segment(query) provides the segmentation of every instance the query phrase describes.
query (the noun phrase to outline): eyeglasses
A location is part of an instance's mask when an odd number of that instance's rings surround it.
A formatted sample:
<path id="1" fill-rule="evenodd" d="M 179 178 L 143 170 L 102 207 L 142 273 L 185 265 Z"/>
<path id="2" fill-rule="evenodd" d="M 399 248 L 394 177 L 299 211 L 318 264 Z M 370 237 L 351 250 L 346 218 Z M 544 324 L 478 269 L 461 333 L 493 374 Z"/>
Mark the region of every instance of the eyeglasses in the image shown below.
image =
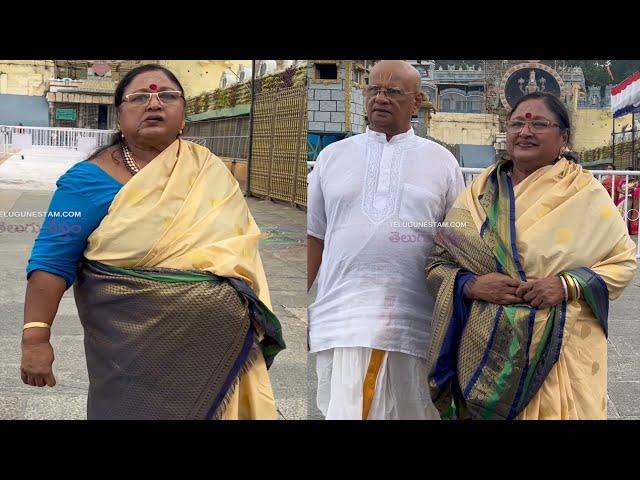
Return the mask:
<path id="1" fill-rule="evenodd" d="M 163 91 L 159 92 L 138 92 L 125 95 L 122 101 L 131 103 L 132 105 L 139 106 L 147 105 L 151 101 L 152 96 L 156 96 L 157 100 L 164 104 L 169 104 L 177 102 L 182 96 L 182 92 L 178 91 Z"/>
<path id="2" fill-rule="evenodd" d="M 371 85 L 364 88 L 365 95 L 370 97 L 372 96 L 376 96 L 381 93 L 384 93 L 386 97 L 392 99 L 396 99 L 408 94 L 413 94 L 419 92 L 405 92 L 399 88 L 393 87 L 386 88 L 375 85 Z"/>
<path id="3" fill-rule="evenodd" d="M 508 133 L 520 133 L 528 123 L 529 128 L 532 133 L 540 133 L 544 132 L 550 128 L 554 126 L 560 127 L 560 125 L 556 123 L 552 122 L 548 120 L 532 120 L 526 121 L 515 120 L 511 121 L 506 121 L 506 128 Z"/>

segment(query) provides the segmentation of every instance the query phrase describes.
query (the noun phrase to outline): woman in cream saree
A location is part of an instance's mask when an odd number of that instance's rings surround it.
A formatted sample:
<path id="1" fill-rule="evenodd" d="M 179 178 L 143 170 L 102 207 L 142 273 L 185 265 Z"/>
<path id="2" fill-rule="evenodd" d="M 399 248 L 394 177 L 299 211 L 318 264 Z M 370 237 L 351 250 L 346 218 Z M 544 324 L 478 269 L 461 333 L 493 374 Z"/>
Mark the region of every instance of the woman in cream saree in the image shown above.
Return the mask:
<path id="1" fill-rule="evenodd" d="M 443 418 L 478 419 L 605 419 L 607 414 L 607 341 L 609 300 L 616 299 L 633 277 L 636 267 L 635 246 L 606 191 L 590 173 L 563 157 L 532 168 L 514 185 L 514 178 L 520 173 L 519 152 L 545 152 L 538 147 L 557 135 L 551 122 L 556 121 L 562 130 L 568 131 L 568 115 L 557 114 L 561 107 L 539 94 L 526 97 L 514 107 L 507 127 L 525 138 L 512 136 L 512 161 L 502 161 L 483 172 L 458 199 L 444 222 L 450 225 L 440 230 L 427 269 L 427 285 L 436 299 L 429 356 L 430 372 L 429 380 L 432 397 Z M 494 303 L 469 295 L 469 282 L 497 272 L 511 279 L 507 300 Z M 543 280 L 549 285 L 559 285 L 560 300 L 551 305 L 539 299 L 533 302 L 532 285 Z M 568 134 L 558 145 L 564 150 Z"/>
<path id="2" fill-rule="evenodd" d="M 80 317 L 85 329 L 85 347 L 91 381 L 88 408 L 90 417 L 113 418 L 275 418 L 275 409 L 266 367 L 283 344 L 278 322 L 271 312 L 267 285 L 258 251 L 259 230 L 250 214 L 237 184 L 222 162 L 205 148 L 189 142 L 177 140 L 126 184 L 115 197 L 107 215 L 89 238 L 74 291 Z"/>
<path id="3" fill-rule="evenodd" d="M 111 145 L 73 167 L 59 179 L 49 210 L 59 216 L 66 210 L 81 212 L 74 224 L 52 229 L 47 220 L 35 243 L 27 270 L 28 282 L 26 294 L 21 373 L 24 382 L 34 386 L 55 385 L 49 330 L 64 291 L 73 285 L 78 312 L 84 331 L 89 384 L 87 414 L 88 419 L 276 419 L 275 403 L 267 370 L 276 354 L 285 347 L 279 322 L 271 310 L 268 288 L 258 248 L 260 232 L 249 211 L 238 184 L 221 160 L 207 149 L 179 138 L 184 126 L 184 90 L 173 74 L 159 65 L 145 65 L 127 72 L 116 89 L 115 96 L 120 131 Z"/>

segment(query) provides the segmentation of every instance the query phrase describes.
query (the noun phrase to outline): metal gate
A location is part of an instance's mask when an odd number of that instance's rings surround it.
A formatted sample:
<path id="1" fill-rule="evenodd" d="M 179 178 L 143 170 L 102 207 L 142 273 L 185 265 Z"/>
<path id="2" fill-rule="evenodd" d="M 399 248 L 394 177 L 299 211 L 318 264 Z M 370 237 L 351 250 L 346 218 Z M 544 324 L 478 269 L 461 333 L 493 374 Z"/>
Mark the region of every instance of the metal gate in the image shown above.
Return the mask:
<path id="1" fill-rule="evenodd" d="M 307 133 L 308 129 L 307 114 L 307 86 L 302 84 L 276 90 L 257 94 L 254 101 L 251 155 L 249 167 L 250 185 L 249 189 L 251 194 L 261 198 L 282 200 L 298 206 L 306 206 L 307 196 Z"/>
<path id="2" fill-rule="evenodd" d="M 110 130 L 46 127 L 18 126 L 0 125 L 0 151 L 8 151 L 12 148 L 17 150 L 35 147 L 41 147 L 87 151 L 91 151 L 110 142 L 115 132 Z"/>

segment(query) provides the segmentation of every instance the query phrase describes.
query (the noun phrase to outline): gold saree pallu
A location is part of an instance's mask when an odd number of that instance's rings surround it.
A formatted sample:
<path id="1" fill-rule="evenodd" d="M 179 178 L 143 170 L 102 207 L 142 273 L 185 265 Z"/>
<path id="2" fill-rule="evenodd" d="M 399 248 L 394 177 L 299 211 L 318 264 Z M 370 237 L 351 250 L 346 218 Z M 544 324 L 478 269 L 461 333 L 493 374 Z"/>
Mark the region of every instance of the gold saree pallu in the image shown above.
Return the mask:
<path id="1" fill-rule="evenodd" d="M 107 214 L 90 236 L 84 254 L 85 260 L 75 286 L 76 301 L 85 331 L 85 342 L 90 381 L 88 418 L 220 418 L 240 375 L 251 367 L 252 360 L 262 354 L 268 369 L 276 354 L 285 347 L 279 322 L 271 311 L 268 287 L 259 251 L 260 231 L 251 214 L 238 184 L 221 160 L 204 147 L 178 139 L 124 185 L 114 198 Z M 271 410 L 271 385 L 253 371 L 263 371 L 260 360 L 243 378 L 248 380 L 243 404 L 250 416 Z M 254 332 L 260 345 L 254 346 Z"/>
<path id="2" fill-rule="evenodd" d="M 439 231 L 426 271 L 428 287 L 436 299 L 432 327 L 432 341 L 428 357 L 430 367 L 429 384 L 432 397 L 443 418 L 513 419 L 522 411 L 540 388 L 559 358 L 563 342 L 567 310 L 566 302 L 548 310 L 540 337 L 533 341 L 537 309 L 521 304 L 503 306 L 466 299 L 457 281 L 458 276 L 470 273 L 478 275 L 500 272 L 522 281 L 527 279 L 516 247 L 515 228 L 515 195 L 508 172 L 510 165 L 499 164 L 480 179 L 487 182 L 465 192 L 447 216 L 446 222 L 464 227 L 445 227 Z M 602 278 L 587 267 L 562 269 L 579 283 L 585 294 L 585 299 L 606 334 L 608 309 L 608 289 Z M 578 179 L 581 188 L 590 188 L 590 180 L 584 176 L 578 166 L 555 165 L 539 174 L 544 180 L 556 182 L 556 178 Z M 562 207 L 581 208 L 569 194 Z M 561 272 L 547 271 L 537 277 L 553 275 Z M 593 265 L 603 258 L 597 258 L 587 265 Z M 596 190 L 592 197 L 598 199 L 600 193 Z M 569 263 L 572 256 L 566 256 L 565 263 Z"/>
<path id="3" fill-rule="evenodd" d="M 496 272 L 496 260 L 474 228 L 444 229 L 438 236 L 429 268 L 428 285 L 432 292 L 438 291 L 434 313 L 432 342 L 429 354 L 430 370 L 430 388 L 434 403 L 444 417 L 498 419 L 514 418 L 542 384 L 559 353 L 562 334 L 564 305 L 550 321 L 552 332 L 544 354 L 534 366 L 529 355 L 529 348 L 535 310 L 526 306 L 501 306 L 479 301 L 467 302 L 467 317 L 457 315 L 456 308 L 460 293 L 455 291 L 456 276 L 462 269 L 480 275 Z M 450 222 L 466 222 L 473 225 L 467 211 L 456 209 L 450 212 Z"/>

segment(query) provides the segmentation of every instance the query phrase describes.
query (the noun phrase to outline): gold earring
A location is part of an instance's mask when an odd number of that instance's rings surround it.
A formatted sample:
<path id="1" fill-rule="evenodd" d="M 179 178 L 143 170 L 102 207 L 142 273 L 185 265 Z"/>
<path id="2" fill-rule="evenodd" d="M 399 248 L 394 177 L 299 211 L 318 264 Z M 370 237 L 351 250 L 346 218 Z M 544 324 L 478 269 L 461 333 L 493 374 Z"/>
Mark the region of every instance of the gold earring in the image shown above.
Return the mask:
<path id="1" fill-rule="evenodd" d="M 564 153 L 566 153 L 567 149 L 565 146 L 562 146 L 560 150 L 558 155 L 557 160 L 558 161 L 562 160 L 564 157 Z"/>

